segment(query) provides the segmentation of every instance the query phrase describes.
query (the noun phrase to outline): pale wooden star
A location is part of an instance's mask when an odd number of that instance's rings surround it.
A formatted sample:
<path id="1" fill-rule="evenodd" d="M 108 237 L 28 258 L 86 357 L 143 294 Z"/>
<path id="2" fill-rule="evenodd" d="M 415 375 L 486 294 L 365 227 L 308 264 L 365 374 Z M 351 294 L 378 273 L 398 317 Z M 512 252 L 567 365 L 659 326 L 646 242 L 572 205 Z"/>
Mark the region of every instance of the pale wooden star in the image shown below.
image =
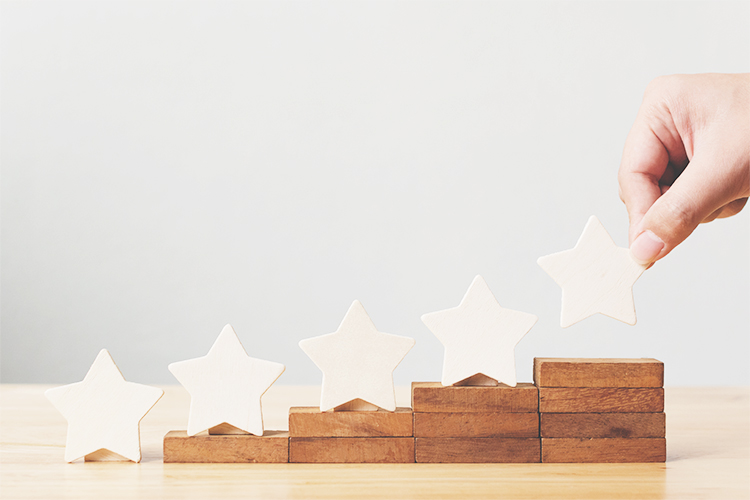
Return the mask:
<path id="1" fill-rule="evenodd" d="M 299 344 L 302 349 L 323 372 L 320 411 L 331 410 L 356 400 L 360 400 L 389 411 L 395 411 L 395 396 L 392 373 L 415 343 L 415 339 L 379 332 L 359 301 L 354 301 L 350 307 L 336 332 L 303 340 Z M 356 409 L 371 409 L 363 406 Z"/>
<path id="2" fill-rule="evenodd" d="M 538 263 L 562 288 L 561 326 L 565 328 L 596 313 L 600 313 L 631 325 L 636 324 L 636 316 L 632 288 L 635 282 L 646 268 L 633 260 L 628 249 L 617 247 L 601 223 L 595 216 L 591 216 L 574 248 L 539 258 Z"/>
<path id="3" fill-rule="evenodd" d="M 120 460 L 124 458 L 138 463 L 141 459 L 139 423 L 142 419 L 163 395 L 163 391 L 157 388 L 126 381 L 106 349 L 99 352 L 83 381 L 47 390 L 44 394 L 68 421 L 68 428 L 65 455 L 65 461 L 70 462 L 84 457 L 88 460 Z"/>
<path id="4" fill-rule="evenodd" d="M 193 436 L 208 429 L 212 434 L 251 434 L 262 436 L 264 432 L 262 414 L 261 397 L 286 369 L 283 364 L 253 358 L 248 356 L 231 325 L 226 325 L 206 356 L 187 360 L 170 364 L 168 368 L 191 395 L 190 409 L 187 430 L 188 435 Z"/>
<path id="5" fill-rule="evenodd" d="M 444 346 L 445 351 L 441 383 L 445 386 L 463 383 L 470 385 L 494 385 L 501 382 L 513 387 L 517 385 L 514 348 L 520 340 L 536 324 L 537 316 L 501 307 L 483 278 L 478 275 L 474 279 L 459 306 L 445 310 L 424 314 L 421 319 Z M 484 380 L 487 376 L 491 381 Z"/>

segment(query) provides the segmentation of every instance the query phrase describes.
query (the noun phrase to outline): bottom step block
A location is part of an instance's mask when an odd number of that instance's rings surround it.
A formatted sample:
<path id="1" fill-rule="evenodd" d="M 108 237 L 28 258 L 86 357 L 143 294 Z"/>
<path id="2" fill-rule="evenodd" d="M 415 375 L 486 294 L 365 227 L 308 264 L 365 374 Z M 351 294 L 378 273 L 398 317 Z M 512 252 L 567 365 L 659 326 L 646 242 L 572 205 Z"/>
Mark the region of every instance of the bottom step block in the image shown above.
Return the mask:
<path id="1" fill-rule="evenodd" d="M 631 463 L 666 462 L 666 438 L 542 438 L 542 463 Z"/>
<path id="2" fill-rule="evenodd" d="M 285 431 L 266 431 L 263 436 L 245 435 L 211 435 L 205 434 L 194 436 L 188 436 L 186 431 L 171 431 L 164 437 L 164 463 L 287 463 L 289 455 L 289 434 Z"/>
<path id="3" fill-rule="evenodd" d="M 410 437 L 346 437 L 342 438 L 330 437 L 291 437 L 290 442 L 290 462 L 297 463 L 414 463 L 414 438 Z"/>
<path id="4" fill-rule="evenodd" d="M 539 463 L 541 459 L 541 446 L 539 438 L 416 438 L 416 462 L 421 463 Z"/>

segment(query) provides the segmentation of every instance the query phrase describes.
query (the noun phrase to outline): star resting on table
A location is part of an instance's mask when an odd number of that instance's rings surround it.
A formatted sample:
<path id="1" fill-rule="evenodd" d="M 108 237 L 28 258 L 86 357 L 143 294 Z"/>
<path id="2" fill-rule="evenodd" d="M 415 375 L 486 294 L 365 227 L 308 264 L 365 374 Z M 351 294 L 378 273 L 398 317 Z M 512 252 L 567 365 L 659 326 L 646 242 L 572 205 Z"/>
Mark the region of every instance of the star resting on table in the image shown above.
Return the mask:
<path id="1" fill-rule="evenodd" d="M 99 352 L 83 381 L 47 390 L 44 394 L 68 421 L 68 428 L 65 455 L 65 461 L 70 462 L 85 457 L 89 460 L 120 460 L 124 458 L 138 463 L 141 459 L 139 423 L 142 419 L 163 395 L 163 391 L 157 388 L 126 381 L 106 349 Z"/>
<path id="2" fill-rule="evenodd" d="M 441 383 L 445 386 L 463 383 L 470 385 L 495 385 L 499 382 L 516 387 L 515 346 L 537 321 L 537 316 L 501 307 L 482 277 L 477 275 L 458 306 L 450 309 L 424 314 L 421 319 L 443 345 L 445 349 L 442 377 Z"/>
<path id="3" fill-rule="evenodd" d="M 172 373 L 191 395 L 191 399 L 187 433 L 192 436 L 206 430 L 213 434 L 251 434 L 262 436 L 264 431 L 262 416 L 261 397 L 286 369 L 282 364 L 249 357 L 231 325 L 226 325 L 206 356 L 170 364 L 169 369 Z"/>
<path id="4" fill-rule="evenodd" d="M 595 216 L 591 216 L 574 248 L 539 258 L 538 263 L 562 288 L 561 326 L 565 328 L 596 313 L 600 313 L 631 325 L 636 324 L 636 318 L 632 287 L 646 268 L 632 260 L 629 249 L 617 247 L 601 223 Z"/>
<path id="5" fill-rule="evenodd" d="M 395 396 L 392 373 L 415 343 L 415 339 L 379 332 L 359 301 L 354 301 L 350 307 L 336 332 L 303 340 L 299 344 L 302 349 L 322 371 L 323 375 L 320 410 L 327 411 L 357 400 L 362 401 L 389 411 L 395 411 Z M 364 405 L 358 409 L 376 409 Z"/>

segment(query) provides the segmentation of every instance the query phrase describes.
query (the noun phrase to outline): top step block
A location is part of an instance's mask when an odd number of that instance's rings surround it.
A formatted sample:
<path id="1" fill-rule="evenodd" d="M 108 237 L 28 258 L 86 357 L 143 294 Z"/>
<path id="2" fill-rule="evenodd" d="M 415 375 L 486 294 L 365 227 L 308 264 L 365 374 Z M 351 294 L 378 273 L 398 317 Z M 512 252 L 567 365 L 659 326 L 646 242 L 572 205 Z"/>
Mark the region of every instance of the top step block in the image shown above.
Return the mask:
<path id="1" fill-rule="evenodd" d="M 651 358 L 534 358 L 534 381 L 537 387 L 544 387 L 589 388 L 593 387 L 628 388 L 663 387 L 664 366 L 662 362 Z"/>
<path id="2" fill-rule="evenodd" d="M 534 413 L 539 411 L 539 391 L 535 385 L 528 383 L 519 383 L 514 388 L 503 384 L 496 386 L 444 386 L 439 382 L 412 382 L 412 405 L 414 413 L 423 412 L 439 412 L 462 413 L 480 412 L 485 413 Z"/>

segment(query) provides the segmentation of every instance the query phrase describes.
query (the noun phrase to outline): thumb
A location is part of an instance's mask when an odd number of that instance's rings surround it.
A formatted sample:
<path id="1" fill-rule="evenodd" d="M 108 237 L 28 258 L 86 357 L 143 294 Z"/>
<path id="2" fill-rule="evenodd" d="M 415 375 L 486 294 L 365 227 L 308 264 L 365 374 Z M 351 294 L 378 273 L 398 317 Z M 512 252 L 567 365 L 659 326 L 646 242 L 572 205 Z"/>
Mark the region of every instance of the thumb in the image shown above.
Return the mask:
<path id="1" fill-rule="evenodd" d="M 701 222 L 718 209 L 733 200 L 735 183 L 721 174 L 727 171 L 715 165 L 709 165 L 703 158 L 696 155 L 670 188 L 660 196 L 646 212 L 636 228 L 636 236 L 630 246 L 632 258 L 645 266 L 664 257 L 689 236 Z"/>

